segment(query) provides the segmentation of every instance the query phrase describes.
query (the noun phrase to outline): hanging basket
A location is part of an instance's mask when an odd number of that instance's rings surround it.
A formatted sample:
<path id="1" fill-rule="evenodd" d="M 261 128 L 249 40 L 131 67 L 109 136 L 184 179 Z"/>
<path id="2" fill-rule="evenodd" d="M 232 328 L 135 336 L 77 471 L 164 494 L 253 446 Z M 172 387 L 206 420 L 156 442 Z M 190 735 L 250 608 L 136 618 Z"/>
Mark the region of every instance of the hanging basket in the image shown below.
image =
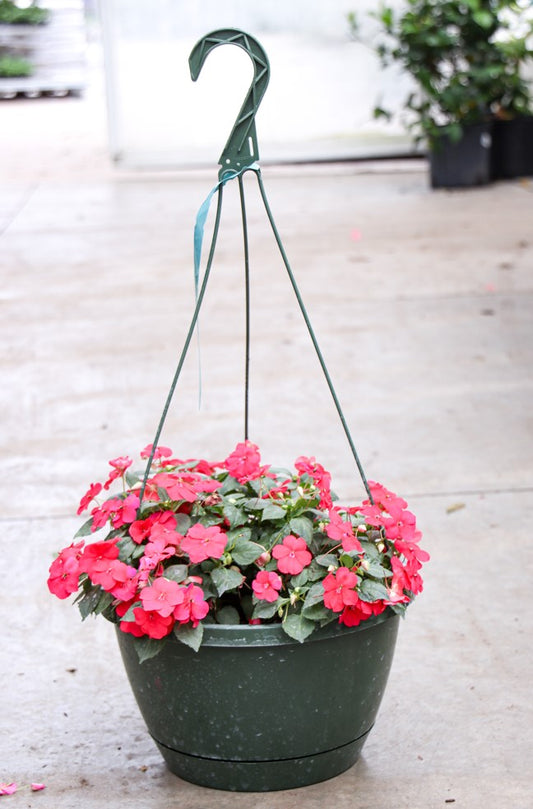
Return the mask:
<path id="1" fill-rule="evenodd" d="M 172 637 L 158 656 L 140 663 L 131 636 L 117 629 L 117 637 L 130 684 L 149 731 L 171 771 L 185 780 L 204 786 L 233 791 L 268 791 L 300 787 L 335 777 L 355 763 L 375 721 L 390 670 L 399 622 L 399 616 L 387 613 L 350 628 L 334 624 L 317 631 L 305 644 L 290 640 L 279 625 L 261 626 L 205 626 L 203 643 L 197 654 Z"/>
<path id="2" fill-rule="evenodd" d="M 100 614 L 117 624 L 118 641 L 131 686 L 150 732 L 171 771 L 189 781 L 214 788 L 243 791 L 268 791 L 302 786 L 333 777 L 354 764 L 376 718 L 391 665 L 400 615 L 423 586 L 418 570 L 429 557 L 418 545 L 420 534 L 405 501 L 380 485 L 367 481 L 270 210 L 260 172 L 254 117 L 268 81 L 268 59 L 258 42 L 240 30 L 223 29 L 203 37 L 190 54 L 191 75 L 196 79 L 209 51 L 226 43 L 240 46 L 251 56 L 255 77 L 220 159 L 219 181 L 199 210 L 194 235 L 196 306 L 153 442 L 140 455 L 147 460 L 144 472 L 132 470 L 127 456 L 114 459 L 108 481 L 92 485 L 80 504 L 80 514 L 117 479 L 123 490 L 92 509 L 91 516 L 51 566 L 48 587 L 61 599 L 77 592 L 81 615 Z M 245 171 L 255 175 L 265 211 L 368 497 L 360 506 L 335 506 L 329 473 L 313 458 L 298 457 L 294 472 L 263 466 L 257 446 L 248 440 L 249 302 L 248 234 L 243 179 Z M 159 441 L 205 295 L 219 231 L 224 186 L 234 179 L 238 185 L 242 210 L 246 303 L 244 441 L 221 462 L 176 459 Z M 211 200 L 217 194 L 213 231 L 204 273 L 200 274 L 203 233 Z M 107 539 L 84 545 L 86 538 L 107 524 Z"/>

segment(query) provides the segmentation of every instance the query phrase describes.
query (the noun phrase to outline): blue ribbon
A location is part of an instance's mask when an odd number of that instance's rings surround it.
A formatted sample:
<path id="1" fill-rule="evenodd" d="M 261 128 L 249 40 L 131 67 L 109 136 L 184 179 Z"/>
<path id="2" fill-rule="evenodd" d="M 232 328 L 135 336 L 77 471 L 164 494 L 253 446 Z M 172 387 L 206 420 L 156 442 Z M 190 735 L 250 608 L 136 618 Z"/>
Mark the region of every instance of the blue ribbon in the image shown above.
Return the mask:
<path id="1" fill-rule="evenodd" d="M 229 181 L 238 177 L 248 170 L 259 171 L 259 164 L 255 161 L 253 164 L 244 167 L 238 171 L 228 170 L 212 189 L 200 207 L 197 213 L 194 229 L 194 271 L 195 299 L 197 302 L 198 296 L 201 259 L 205 225 L 213 196 Z M 201 403 L 201 368 L 199 334 L 199 326 L 197 323 L 197 334 L 199 365 L 199 408 Z"/>

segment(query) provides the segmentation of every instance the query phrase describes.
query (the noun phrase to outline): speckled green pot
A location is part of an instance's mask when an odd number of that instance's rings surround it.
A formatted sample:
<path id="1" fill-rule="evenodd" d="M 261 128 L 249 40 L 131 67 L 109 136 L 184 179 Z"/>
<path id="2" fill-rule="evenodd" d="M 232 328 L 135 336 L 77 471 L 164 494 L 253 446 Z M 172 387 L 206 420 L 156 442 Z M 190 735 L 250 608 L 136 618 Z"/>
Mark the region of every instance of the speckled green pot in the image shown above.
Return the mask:
<path id="1" fill-rule="evenodd" d="M 386 613 L 351 629 L 334 623 L 316 632 L 304 643 L 292 641 L 278 625 L 264 626 L 206 625 L 203 644 L 198 654 L 172 637 L 159 655 L 139 664 L 131 636 L 117 629 L 118 642 L 132 688 L 148 729 L 171 771 L 185 780 L 208 787 L 237 791 L 270 791 L 298 787 L 325 780 L 346 770 L 356 761 L 375 720 L 391 666 L 399 620 L 397 615 Z"/>

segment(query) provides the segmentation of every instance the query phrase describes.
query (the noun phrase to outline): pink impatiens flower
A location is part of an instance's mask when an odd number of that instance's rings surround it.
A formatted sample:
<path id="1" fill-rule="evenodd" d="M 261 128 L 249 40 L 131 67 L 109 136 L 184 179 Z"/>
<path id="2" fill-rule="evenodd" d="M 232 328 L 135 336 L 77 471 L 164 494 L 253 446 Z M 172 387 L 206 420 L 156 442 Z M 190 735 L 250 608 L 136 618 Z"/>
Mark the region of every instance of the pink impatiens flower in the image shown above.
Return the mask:
<path id="1" fill-rule="evenodd" d="M 175 607 L 173 614 L 175 619 L 181 624 L 190 623 L 195 627 L 207 614 L 209 610 L 209 606 L 204 597 L 203 590 L 195 584 L 191 583 L 186 586 L 181 586 L 179 592 L 179 600 Z"/>
<path id="2" fill-rule="evenodd" d="M 155 448 L 153 459 L 158 460 L 165 458 L 169 458 L 172 454 L 172 450 L 167 447 L 159 446 Z M 153 448 L 153 444 L 148 444 L 140 453 L 140 457 L 145 459 L 149 458 Z"/>
<path id="3" fill-rule="evenodd" d="M 260 466 L 260 455 L 258 447 L 248 440 L 237 445 L 235 449 L 225 460 L 224 465 L 232 477 L 242 484 L 257 478 L 269 468 Z"/>
<path id="4" fill-rule="evenodd" d="M 104 485 L 104 489 L 108 489 L 113 481 L 119 477 L 123 477 L 126 471 L 132 465 L 132 461 L 129 457 L 125 456 L 123 457 L 119 457 L 108 462 L 112 466 L 112 470 L 107 480 Z"/>
<path id="5" fill-rule="evenodd" d="M 92 501 L 102 490 L 102 485 L 99 483 L 94 483 L 90 485 L 89 489 L 86 493 L 81 499 L 77 512 L 78 515 L 82 514 L 88 507 Z"/>
<path id="6" fill-rule="evenodd" d="M 278 594 L 282 587 L 282 581 L 278 574 L 273 571 L 267 571 L 261 570 L 252 582 L 252 589 L 257 599 L 266 601 L 272 603 L 277 600 Z"/>
<path id="7" fill-rule="evenodd" d="M 320 494 L 320 500 L 319 504 L 320 508 L 331 508 L 332 504 L 331 491 L 331 474 L 313 457 L 307 457 L 301 456 L 295 460 L 295 468 L 301 475 L 306 474 L 312 478 Z"/>
<path id="8" fill-rule="evenodd" d="M 146 611 L 153 611 L 164 617 L 170 616 L 173 612 L 175 607 L 180 601 L 180 592 L 183 588 L 176 582 L 163 577 L 159 577 L 154 580 L 153 584 L 142 589 L 140 596 L 143 607 Z"/>
<path id="9" fill-rule="evenodd" d="M 272 550 L 272 555 L 277 561 L 277 566 L 279 571 L 284 574 L 297 575 L 307 566 L 312 562 L 312 556 L 308 549 L 306 542 L 303 538 L 291 535 L 287 535 L 281 544 L 275 545 Z"/>
<path id="10" fill-rule="evenodd" d="M 196 523 L 190 528 L 180 544 L 181 550 L 188 554 L 190 561 L 194 564 L 204 561 L 210 558 L 218 559 L 223 555 L 227 540 L 226 534 L 217 526 L 206 527 L 200 523 Z"/>
<path id="11" fill-rule="evenodd" d="M 80 570 L 79 560 L 81 556 L 84 543 L 82 541 L 73 544 L 62 550 L 58 556 L 52 563 L 49 570 L 48 587 L 51 593 L 62 599 L 66 598 L 78 589 Z"/>
<path id="12" fill-rule="evenodd" d="M 328 537 L 336 541 L 340 541 L 344 551 L 348 552 L 354 550 L 362 554 L 363 549 L 359 541 L 354 534 L 354 529 L 351 522 L 342 520 L 342 519 L 337 509 L 329 509 L 329 522 L 326 527 L 326 532 Z"/>
<path id="13" fill-rule="evenodd" d="M 80 571 L 90 574 L 107 570 L 110 562 L 118 558 L 119 550 L 115 540 L 108 540 L 90 544 L 86 546 L 80 558 L 79 563 Z"/>
<path id="14" fill-rule="evenodd" d="M 349 626 L 358 626 L 361 622 L 366 620 L 372 616 L 381 614 L 386 609 L 386 604 L 380 601 L 369 603 L 359 599 L 355 605 L 345 606 L 339 618 L 339 623 Z"/>
<path id="15" fill-rule="evenodd" d="M 324 605 L 334 612 L 341 612 L 347 606 L 355 606 L 359 600 L 359 596 L 355 590 L 357 583 L 357 577 L 354 572 L 345 567 L 340 567 L 333 573 L 329 573 L 325 578 L 322 583 L 324 590 Z"/>
<path id="16" fill-rule="evenodd" d="M 161 639 L 170 633 L 175 622 L 173 616 L 164 616 L 155 611 L 147 611 L 140 607 L 137 607 L 133 610 L 136 623 L 145 635 L 155 639 Z"/>

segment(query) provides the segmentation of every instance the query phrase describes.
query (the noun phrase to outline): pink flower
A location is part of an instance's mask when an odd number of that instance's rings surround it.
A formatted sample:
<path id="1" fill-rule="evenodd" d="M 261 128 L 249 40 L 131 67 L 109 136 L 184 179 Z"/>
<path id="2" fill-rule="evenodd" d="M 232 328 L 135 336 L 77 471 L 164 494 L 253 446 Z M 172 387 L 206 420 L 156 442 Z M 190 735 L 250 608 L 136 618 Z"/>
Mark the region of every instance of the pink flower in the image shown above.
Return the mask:
<path id="1" fill-rule="evenodd" d="M 380 484 L 373 481 L 369 481 L 368 484 L 374 500 L 375 504 L 388 512 L 391 516 L 407 507 L 407 502 Z M 370 501 L 364 501 L 367 503 Z"/>
<path id="2" fill-rule="evenodd" d="M 126 524 L 132 523 L 135 520 L 140 501 L 138 495 L 130 493 L 121 501 L 121 505 L 115 513 L 111 515 L 111 523 L 114 528 L 119 528 Z"/>
<path id="3" fill-rule="evenodd" d="M 343 521 L 336 508 L 329 510 L 329 522 L 326 527 L 326 532 L 329 537 L 336 541 L 340 541 L 344 551 L 348 552 L 354 550 L 362 554 L 363 549 L 359 541 L 354 534 L 354 529 L 350 521 Z"/>
<path id="4" fill-rule="evenodd" d="M 96 542 L 86 546 L 79 560 L 79 566 L 80 572 L 85 572 L 91 576 L 96 573 L 104 572 L 108 570 L 110 562 L 118 558 L 119 551 L 115 540 L 107 540 L 109 541 Z"/>
<path id="5" fill-rule="evenodd" d="M 186 535 L 181 542 L 181 550 L 188 554 L 190 561 L 194 564 L 204 561 L 209 558 L 219 559 L 223 554 L 227 541 L 227 535 L 217 526 L 206 527 L 199 523 L 195 523 L 188 531 Z"/>
<path id="6" fill-rule="evenodd" d="M 179 589 L 179 600 L 175 607 L 173 614 L 175 619 L 181 624 L 183 624 L 191 622 L 194 628 L 206 616 L 209 610 L 209 604 L 205 601 L 202 589 L 198 586 L 191 583 L 184 587 L 182 585 Z"/>
<path id="7" fill-rule="evenodd" d="M 387 538 L 393 541 L 399 538 L 406 540 L 410 540 L 414 538 L 416 531 L 416 519 L 414 514 L 406 510 L 397 511 L 394 516 L 384 518 L 383 521 Z"/>
<path id="8" fill-rule="evenodd" d="M 278 570 L 282 573 L 294 575 L 301 573 L 304 568 L 310 564 L 312 560 L 312 556 L 308 549 L 306 542 L 303 538 L 291 535 L 287 535 L 281 544 L 275 545 L 272 550 L 272 555 L 277 561 Z"/>
<path id="9" fill-rule="evenodd" d="M 16 792 L 18 787 L 16 783 L 12 782 L 13 783 L 0 783 L 0 795 L 10 795 Z"/>
<path id="10" fill-rule="evenodd" d="M 163 458 L 169 458 L 172 454 L 172 450 L 166 447 L 158 446 L 155 450 L 153 458 L 155 460 L 159 460 Z M 153 448 L 153 444 L 148 444 L 140 453 L 140 457 L 147 459 L 149 458 Z"/>
<path id="11" fill-rule="evenodd" d="M 175 622 L 173 616 L 164 616 L 155 611 L 147 611 L 142 608 L 138 607 L 134 609 L 135 621 L 143 633 L 154 639 L 161 639 L 170 633 Z"/>
<path id="12" fill-rule="evenodd" d="M 135 621 L 120 621 L 120 627 L 121 631 L 134 635 L 136 637 L 142 637 L 145 633 Z M 125 615 L 133 604 L 136 599 L 132 599 L 127 602 L 119 603 L 115 608 L 118 617 L 121 617 Z"/>
<path id="13" fill-rule="evenodd" d="M 134 577 L 137 571 L 118 559 L 113 560 L 108 560 L 104 563 L 97 563 L 94 567 L 90 568 L 86 571 L 92 583 L 98 585 L 118 598 L 122 597 L 127 600 L 134 595 L 137 585 L 137 581 Z"/>
<path id="14" fill-rule="evenodd" d="M 132 463 L 132 461 L 129 457 L 125 456 L 123 457 L 119 457 L 108 462 L 112 466 L 112 470 L 107 480 L 104 485 L 104 489 L 108 489 L 113 481 L 119 477 L 123 477 L 126 471 Z"/>
<path id="15" fill-rule="evenodd" d="M 176 473 L 158 472 L 151 480 L 151 484 L 164 489 L 172 500 L 180 501 L 184 501 L 192 503 L 196 501 L 198 492 L 212 492 L 219 488 L 222 484 L 218 481 L 210 479 L 194 473 Z"/>
<path id="16" fill-rule="evenodd" d="M 325 578 L 322 583 L 324 591 L 324 605 L 334 612 L 341 612 L 345 606 L 353 606 L 357 604 L 359 600 L 358 594 L 355 590 L 357 583 L 357 577 L 354 572 L 345 567 L 339 567 L 335 573 L 329 573 Z"/>
<path id="17" fill-rule="evenodd" d="M 318 463 L 314 457 L 307 457 L 301 456 L 295 460 L 295 468 L 301 475 L 306 474 L 312 478 L 320 493 L 320 500 L 319 504 L 320 508 L 331 508 L 332 504 L 331 491 L 331 475 L 322 465 Z"/>
<path id="18" fill-rule="evenodd" d="M 141 592 L 140 596 L 143 607 L 146 611 L 152 611 L 156 612 L 163 617 L 169 617 L 173 612 L 175 607 L 180 601 L 180 592 L 183 588 L 177 582 L 160 577 L 155 579 L 152 585 L 144 588 Z"/>
<path id="19" fill-rule="evenodd" d="M 77 513 L 79 515 L 85 511 L 88 507 L 91 501 L 100 493 L 102 489 L 102 485 L 99 483 L 94 483 L 90 485 L 89 489 L 85 495 L 81 498 Z"/>
<path id="20" fill-rule="evenodd" d="M 151 514 L 146 518 L 141 520 L 134 520 L 128 529 L 130 535 L 135 542 L 139 544 L 147 538 L 156 534 L 159 535 L 164 531 L 169 537 L 174 534 L 177 522 L 173 511 L 164 511 Z"/>
<path id="21" fill-rule="evenodd" d="M 260 467 L 260 455 L 258 447 L 248 440 L 238 444 L 233 452 L 228 456 L 223 464 L 231 476 L 235 478 L 239 483 L 243 484 L 251 480 L 258 478 L 263 472 L 267 471 L 268 467 Z"/>
<path id="22" fill-rule="evenodd" d="M 145 540 L 150 534 L 154 522 L 152 514 L 150 517 L 132 522 L 128 530 L 133 541 L 139 544 Z"/>
<path id="23" fill-rule="evenodd" d="M 84 543 L 81 541 L 62 550 L 58 556 L 52 563 L 49 570 L 49 577 L 47 582 L 49 591 L 60 599 L 64 599 L 76 591 L 78 586 L 80 571 L 79 560 L 81 556 Z"/>
<path id="24" fill-rule="evenodd" d="M 429 553 L 419 547 L 418 544 L 421 538 L 421 533 L 417 531 L 411 539 L 401 538 L 394 540 L 394 545 L 397 551 L 402 554 L 408 561 L 412 562 L 416 561 L 420 567 L 422 563 L 429 561 L 430 557 Z"/>
<path id="25" fill-rule="evenodd" d="M 113 498 L 104 502 L 100 507 L 96 507 L 91 513 L 92 517 L 92 522 L 91 531 L 95 531 L 104 526 L 108 520 L 112 519 L 120 510 L 122 506 L 122 500 L 119 498 Z"/>
<path id="26" fill-rule="evenodd" d="M 267 571 L 261 570 L 252 583 L 252 588 L 255 595 L 258 600 L 263 600 L 272 603 L 278 599 L 278 593 L 282 587 L 282 581 L 278 574 L 272 571 Z"/>
<path id="27" fill-rule="evenodd" d="M 388 588 L 388 597 L 387 604 L 408 603 L 410 598 L 404 593 L 404 588 L 409 589 L 409 580 L 403 565 L 397 557 L 392 557 L 391 562 L 392 571 L 393 575 L 391 584 Z"/>
<path id="28" fill-rule="evenodd" d="M 355 626 L 374 615 L 380 614 L 385 610 L 386 606 L 383 602 L 374 602 L 370 603 L 359 600 L 357 604 L 345 607 L 339 618 L 339 623 L 349 626 Z"/>

